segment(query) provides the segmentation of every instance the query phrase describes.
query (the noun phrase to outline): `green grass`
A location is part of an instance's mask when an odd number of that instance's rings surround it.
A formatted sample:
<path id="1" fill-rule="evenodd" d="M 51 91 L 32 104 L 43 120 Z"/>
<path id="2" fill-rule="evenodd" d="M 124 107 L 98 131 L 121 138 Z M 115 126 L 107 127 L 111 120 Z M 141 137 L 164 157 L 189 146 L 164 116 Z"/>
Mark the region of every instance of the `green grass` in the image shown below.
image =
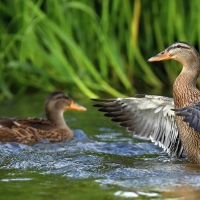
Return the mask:
<path id="1" fill-rule="evenodd" d="M 147 0 L 128 0 L 124 1 L 118 0 L 113 1 L 89 0 L 47 0 L 16 0 L 14 1 L 0 1 L 0 8 L 0 89 L 1 93 L 0 98 L 10 98 L 16 94 L 25 94 L 38 91 L 51 92 L 55 90 L 63 90 L 78 96 L 97 97 L 100 95 L 113 96 L 123 96 L 138 92 L 139 93 L 149 90 L 155 89 L 160 94 L 163 88 L 171 88 L 174 80 L 180 70 L 176 62 L 164 62 L 157 64 L 153 63 L 151 64 L 147 63 L 147 59 L 156 54 L 172 43 L 180 40 L 189 42 L 199 48 L 200 44 L 200 6 L 198 0 L 189 1 L 185 0 L 169 0 L 165 2 L 158 0 L 151 1 Z"/>

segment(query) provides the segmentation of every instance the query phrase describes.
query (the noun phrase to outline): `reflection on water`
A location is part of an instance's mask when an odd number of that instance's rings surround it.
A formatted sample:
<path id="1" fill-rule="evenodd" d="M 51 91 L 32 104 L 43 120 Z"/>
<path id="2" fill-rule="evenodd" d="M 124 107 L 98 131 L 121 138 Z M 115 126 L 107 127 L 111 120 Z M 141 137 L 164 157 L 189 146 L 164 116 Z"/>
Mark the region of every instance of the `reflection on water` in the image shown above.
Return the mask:
<path id="1" fill-rule="evenodd" d="M 59 194 L 59 199 L 89 199 L 122 199 L 126 198 L 141 199 L 178 199 L 182 197 L 186 199 L 199 199 L 200 177 L 200 166 L 188 163 L 187 159 L 179 160 L 171 158 L 167 155 L 158 147 L 146 140 L 141 140 L 137 138 L 132 138 L 131 134 L 126 133 L 125 130 L 110 122 L 94 109 L 89 102 L 79 102 L 88 108 L 87 113 L 80 113 L 70 112 L 66 114 L 67 121 L 69 125 L 74 131 L 75 139 L 69 142 L 51 143 L 44 140 L 32 146 L 28 146 L 15 143 L 10 143 L 0 144 L 0 185 L 1 199 L 5 198 L 16 199 L 15 193 L 18 191 L 18 198 L 22 199 L 26 197 L 27 192 L 31 192 L 33 199 L 48 199 L 52 197 L 57 198 L 55 191 Z M 24 102 L 21 99 L 16 110 L 19 117 L 21 113 L 28 115 L 29 107 L 28 100 Z M 32 116 L 44 116 L 41 110 L 42 102 L 34 105 L 35 108 L 30 110 Z M 13 105 L 6 103 L 2 112 L 3 116 L 9 116 L 9 108 L 13 113 Z M 20 112 L 20 104 L 24 110 Z"/>

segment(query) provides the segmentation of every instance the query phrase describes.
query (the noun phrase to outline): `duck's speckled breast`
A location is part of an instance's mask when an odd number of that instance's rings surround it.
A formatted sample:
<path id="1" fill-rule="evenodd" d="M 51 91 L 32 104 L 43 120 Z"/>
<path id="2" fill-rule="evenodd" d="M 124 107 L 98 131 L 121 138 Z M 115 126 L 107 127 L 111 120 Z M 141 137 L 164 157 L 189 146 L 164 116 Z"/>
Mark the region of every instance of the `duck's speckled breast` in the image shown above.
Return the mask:
<path id="1" fill-rule="evenodd" d="M 177 78 L 174 84 L 173 88 L 173 92 L 174 102 L 175 108 L 181 108 L 189 105 L 193 102 L 197 102 L 200 101 L 200 92 L 196 87 L 196 81 L 198 74 L 191 74 L 191 76 L 185 73 L 181 73 Z M 187 156 L 190 160 L 191 162 L 196 163 L 200 163 L 200 133 L 198 133 L 185 122 L 183 121 L 183 117 L 177 116 L 175 116 L 176 121 L 181 139 Z M 196 75 L 193 78 L 192 75 Z"/>
<path id="2" fill-rule="evenodd" d="M 173 88 L 173 95 L 175 108 L 179 108 L 190 105 L 191 103 L 200 101 L 200 92 L 196 87 L 196 81 L 198 77 L 199 74 L 197 73 L 188 73 L 181 72 L 181 74 L 179 75 L 174 83 Z"/>

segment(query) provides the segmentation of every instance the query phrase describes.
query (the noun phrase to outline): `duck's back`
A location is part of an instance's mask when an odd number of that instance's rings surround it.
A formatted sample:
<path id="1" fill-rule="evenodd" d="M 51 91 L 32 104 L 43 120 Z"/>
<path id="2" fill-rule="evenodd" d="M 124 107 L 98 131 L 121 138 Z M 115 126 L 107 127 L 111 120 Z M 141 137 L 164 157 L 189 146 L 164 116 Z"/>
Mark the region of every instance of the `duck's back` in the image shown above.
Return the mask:
<path id="1" fill-rule="evenodd" d="M 71 130 L 67 127 L 61 128 L 55 127 L 57 126 L 48 120 L 37 118 L 24 118 L 26 119 L 20 118 L 1 118 L 0 121 L 0 141 L 3 142 L 16 142 L 29 145 L 32 145 L 39 141 L 43 139 L 47 139 L 51 142 L 59 142 L 68 139 L 68 140 L 73 138 L 73 134 Z"/>

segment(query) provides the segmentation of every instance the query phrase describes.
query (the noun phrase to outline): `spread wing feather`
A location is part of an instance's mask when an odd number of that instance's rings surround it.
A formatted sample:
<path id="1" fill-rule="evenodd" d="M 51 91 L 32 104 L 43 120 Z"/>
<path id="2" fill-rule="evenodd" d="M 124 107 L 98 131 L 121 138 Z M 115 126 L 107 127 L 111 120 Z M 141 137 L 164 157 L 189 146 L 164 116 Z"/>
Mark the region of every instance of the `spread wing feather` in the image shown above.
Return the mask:
<path id="1" fill-rule="evenodd" d="M 196 102 L 194 103 L 193 103 L 189 106 L 188 106 L 181 108 L 177 109 L 173 109 L 175 112 L 176 110 L 176 115 L 181 116 L 185 117 L 184 118 L 183 121 L 187 123 L 188 123 L 189 126 L 195 129 L 195 131 L 200 132 L 200 102 Z"/>
<path id="2" fill-rule="evenodd" d="M 136 135 L 141 137 L 150 139 L 161 147 L 171 155 L 174 156 L 181 157 L 183 150 L 182 142 L 181 142 L 175 120 L 174 113 L 171 109 L 175 108 L 174 107 L 174 102 L 172 98 L 165 97 L 152 95 L 136 95 L 132 97 L 112 99 L 94 99 L 92 100 L 99 102 L 93 106 L 99 107 L 99 111 L 105 112 L 104 116 L 111 117 L 112 121 L 119 123 L 119 125 L 125 127 L 127 131 L 132 132 Z M 191 124 L 192 122 L 190 118 Z M 200 122 L 199 127 L 200 129 Z"/>

